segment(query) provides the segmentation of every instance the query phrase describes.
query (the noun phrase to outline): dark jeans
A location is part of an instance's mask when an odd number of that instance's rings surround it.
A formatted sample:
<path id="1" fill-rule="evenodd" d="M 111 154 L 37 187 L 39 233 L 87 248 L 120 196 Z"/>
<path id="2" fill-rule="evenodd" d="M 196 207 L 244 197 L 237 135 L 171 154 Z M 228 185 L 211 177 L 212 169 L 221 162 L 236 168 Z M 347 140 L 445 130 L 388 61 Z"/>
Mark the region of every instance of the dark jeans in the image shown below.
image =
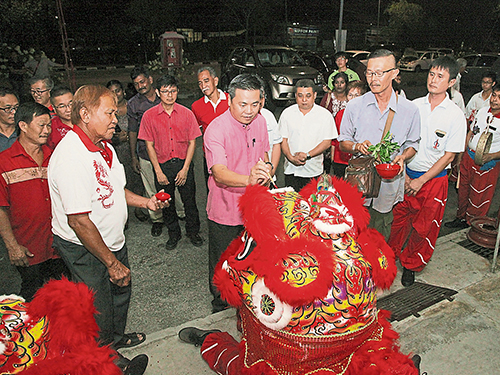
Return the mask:
<path id="1" fill-rule="evenodd" d="M 194 166 L 191 164 L 188 172 L 186 181 L 184 185 L 180 186 L 175 186 L 175 177 L 182 168 L 184 164 L 184 160 L 175 158 L 159 165 L 169 182 L 169 185 L 160 185 L 155 174 L 155 183 L 158 190 L 162 189 L 171 196 L 170 206 L 163 209 L 165 223 L 171 237 L 181 236 L 181 230 L 175 206 L 175 188 L 178 189 L 184 207 L 186 218 L 185 228 L 187 236 L 199 234 L 200 224 L 199 214 L 196 203 L 196 188 L 194 176 Z"/>
<path id="2" fill-rule="evenodd" d="M 293 187 L 296 192 L 298 192 L 314 178 L 318 176 L 309 178 L 303 177 L 297 177 L 293 175 L 287 174 L 285 174 L 285 184 L 287 187 L 289 186 Z"/>
<path id="3" fill-rule="evenodd" d="M 347 165 L 348 164 L 343 164 L 337 163 L 333 162 L 335 163 L 332 163 L 333 175 L 338 177 L 339 178 L 344 178 L 345 176 L 345 172 Z"/>
<path id="4" fill-rule="evenodd" d="M 120 287 L 110 281 L 108 271 L 105 265 L 89 251 L 85 247 L 66 241 L 58 236 L 54 236 L 54 246 L 59 252 L 71 273 L 72 280 L 76 282 L 84 282 L 95 294 L 95 299 L 94 304 L 98 312 L 95 317 L 100 330 L 99 337 L 101 345 L 106 345 L 118 342 L 123 336 L 126 325 L 131 294 L 131 284 L 124 287 Z M 122 249 L 113 253 L 120 262 L 126 267 L 130 269 L 127 249 L 125 245 Z"/>
<path id="5" fill-rule="evenodd" d="M 227 248 L 231 242 L 241 234 L 244 229 L 243 225 L 231 226 L 220 224 L 208 219 L 209 245 L 209 283 L 210 291 L 214 298 L 212 304 L 214 311 L 219 311 L 226 307 L 227 303 L 221 299 L 219 290 L 213 285 L 213 277 L 216 266 L 222 254 Z"/>
<path id="6" fill-rule="evenodd" d="M 28 303 L 32 300 L 35 293 L 39 289 L 48 281 L 51 279 L 60 279 L 63 275 L 70 279 L 70 273 L 62 259 L 50 259 L 44 262 L 26 267 L 17 267 L 21 277 L 21 289 L 20 294 Z"/>

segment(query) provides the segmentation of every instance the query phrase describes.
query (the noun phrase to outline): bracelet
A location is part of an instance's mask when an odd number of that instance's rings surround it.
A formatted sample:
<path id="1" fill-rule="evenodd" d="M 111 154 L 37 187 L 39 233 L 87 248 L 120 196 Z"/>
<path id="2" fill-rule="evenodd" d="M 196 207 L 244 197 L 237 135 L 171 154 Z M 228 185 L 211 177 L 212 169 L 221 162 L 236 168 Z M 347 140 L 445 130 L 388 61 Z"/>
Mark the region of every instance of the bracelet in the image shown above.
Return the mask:
<path id="1" fill-rule="evenodd" d="M 354 153 L 356 151 L 356 147 L 357 143 L 353 143 L 352 150 Z"/>
<path id="2" fill-rule="evenodd" d="M 271 166 L 271 171 L 273 171 L 274 167 L 275 166 L 271 163 L 273 162 L 268 161 L 264 163 L 267 164 Z"/>

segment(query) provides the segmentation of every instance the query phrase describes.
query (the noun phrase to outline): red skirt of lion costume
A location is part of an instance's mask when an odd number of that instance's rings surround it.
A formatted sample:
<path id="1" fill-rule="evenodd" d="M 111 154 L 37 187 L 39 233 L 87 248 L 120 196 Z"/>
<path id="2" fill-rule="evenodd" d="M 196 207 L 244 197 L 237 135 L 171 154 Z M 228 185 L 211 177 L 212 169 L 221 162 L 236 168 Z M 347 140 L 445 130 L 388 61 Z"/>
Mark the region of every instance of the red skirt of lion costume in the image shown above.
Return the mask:
<path id="1" fill-rule="evenodd" d="M 376 308 L 376 288 L 389 288 L 396 274 L 394 254 L 377 231 L 367 228 L 369 217 L 361 195 L 356 189 L 342 180 L 325 175 L 310 183 L 298 193 L 288 188 L 269 191 L 263 186 L 249 186 L 240 202 L 240 209 L 244 219 L 245 232 L 230 245 L 219 261 L 214 278 L 223 298 L 240 310 L 242 337 L 240 344 L 227 333 L 212 333 L 205 339 L 201 351 L 203 357 L 214 371 L 220 374 L 247 374 L 314 375 L 337 374 L 353 375 L 390 374 L 418 375 L 418 371 L 409 357 L 400 353 L 396 342 L 398 335 L 387 320 L 388 312 L 380 311 Z"/>

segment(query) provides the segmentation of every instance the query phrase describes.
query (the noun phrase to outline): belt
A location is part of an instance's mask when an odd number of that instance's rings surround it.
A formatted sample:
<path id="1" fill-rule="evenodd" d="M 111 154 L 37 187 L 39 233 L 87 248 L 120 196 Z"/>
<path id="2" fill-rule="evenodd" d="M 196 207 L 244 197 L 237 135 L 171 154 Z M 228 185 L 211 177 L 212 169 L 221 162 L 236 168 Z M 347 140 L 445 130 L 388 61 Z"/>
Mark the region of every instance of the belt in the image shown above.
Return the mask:
<path id="1" fill-rule="evenodd" d="M 163 163 L 163 164 L 170 163 L 180 162 L 184 162 L 185 161 L 179 158 L 173 158 L 171 159 L 170 159 Z"/>

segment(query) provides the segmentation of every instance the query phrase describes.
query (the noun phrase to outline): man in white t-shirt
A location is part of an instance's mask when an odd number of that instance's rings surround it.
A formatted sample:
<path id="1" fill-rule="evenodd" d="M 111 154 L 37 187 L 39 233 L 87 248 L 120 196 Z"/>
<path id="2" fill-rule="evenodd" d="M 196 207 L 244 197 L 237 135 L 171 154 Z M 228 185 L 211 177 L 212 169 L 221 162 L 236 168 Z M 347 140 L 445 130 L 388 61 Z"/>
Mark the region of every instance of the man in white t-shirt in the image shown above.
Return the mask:
<path id="1" fill-rule="evenodd" d="M 323 151 L 330 147 L 332 139 L 337 138 L 338 134 L 331 113 L 323 107 L 315 104 L 316 94 L 313 80 L 303 79 L 296 83 L 296 103 L 283 111 L 279 120 L 279 129 L 283 138 L 282 145 L 282 152 L 286 158 L 284 166 L 285 184 L 292 187 L 298 192 L 313 178 L 318 177 L 323 171 Z"/>
<path id="2" fill-rule="evenodd" d="M 117 110 L 116 97 L 111 91 L 101 86 L 83 85 L 75 94 L 72 109 L 72 123 L 76 125 L 60 142 L 52 155 L 48 168 L 49 187 L 52 204 L 52 225 L 54 236 L 54 244 L 71 273 L 73 281 L 83 282 L 94 291 L 94 303 L 97 310 L 96 321 L 99 327 L 99 340 L 102 345 L 110 344 L 114 350 L 139 344 L 147 337 L 142 333 L 125 334 L 125 330 L 131 293 L 131 275 L 124 233 L 124 228 L 127 218 L 127 204 L 156 211 L 168 205 L 157 200 L 154 195 L 149 199 L 135 194 L 125 188 L 125 173 L 115 151 L 107 141 L 112 138 L 117 122 L 116 114 Z M 142 375 L 147 367 L 147 356 L 139 355 L 131 361 L 120 355 L 116 362 L 126 375 Z"/>
<path id="3" fill-rule="evenodd" d="M 413 285 L 415 278 L 415 272 L 421 271 L 430 261 L 439 232 L 447 199 L 448 184 L 447 169 L 457 153 L 464 151 L 466 130 L 465 119 L 461 110 L 449 99 L 446 90 L 454 84 L 459 67 L 455 60 L 447 55 L 437 59 L 432 63 L 427 80 L 428 95 L 413 101 L 419 109 L 421 120 L 421 135 L 420 146 L 415 156 L 407 165 L 406 172 L 404 201 L 396 205 L 393 210 L 394 218 L 388 243 L 393 248 L 403 267 L 402 285 L 407 286 Z"/>

